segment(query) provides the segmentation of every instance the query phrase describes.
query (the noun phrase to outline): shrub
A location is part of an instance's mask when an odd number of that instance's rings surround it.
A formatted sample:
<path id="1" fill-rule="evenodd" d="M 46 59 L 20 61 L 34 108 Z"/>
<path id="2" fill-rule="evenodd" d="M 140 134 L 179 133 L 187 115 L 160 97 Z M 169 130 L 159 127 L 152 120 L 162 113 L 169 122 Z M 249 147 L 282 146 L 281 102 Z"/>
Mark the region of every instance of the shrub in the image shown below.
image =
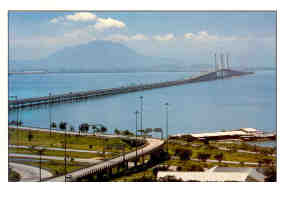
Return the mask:
<path id="1" fill-rule="evenodd" d="M 177 179 L 175 176 L 171 176 L 170 175 L 166 176 L 162 178 L 161 177 L 159 181 L 164 182 L 181 182 L 182 180 L 181 179 Z"/>
<path id="2" fill-rule="evenodd" d="M 205 153 L 199 153 L 197 156 L 198 159 L 204 161 L 204 162 L 208 159 L 210 158 L 211 154 Z"/>
<path id="3" fill-rule="evenodd" d="M 217 154 L 213 157 L 220 162 L 222 161 L 223 157 L 223 153 L 218 153 L 220 154 Z"/>
<path id="4" fill-rule="evenodd" d="M 204 169 L 199 165 L 193 165 L 195 164 L 191 165 L 191 168 L 190 166 L 189 171 L 204 171 Z"/>
<path id="5" fill-rule="evenodd" d="M 180 148 L 179 148 L 175 150 L 175 155 L 179 156 L 180 160 L 184 160 L 182 161 L 189 160 L 191 158 L 192 154 L 192 150 Z"/>
<path id="6" fill-rule="evenodd" d="M 31 131 L 29 131 L 28 138 L 28 140 L 30 143 L 33 138 L 34 137 Z"/>

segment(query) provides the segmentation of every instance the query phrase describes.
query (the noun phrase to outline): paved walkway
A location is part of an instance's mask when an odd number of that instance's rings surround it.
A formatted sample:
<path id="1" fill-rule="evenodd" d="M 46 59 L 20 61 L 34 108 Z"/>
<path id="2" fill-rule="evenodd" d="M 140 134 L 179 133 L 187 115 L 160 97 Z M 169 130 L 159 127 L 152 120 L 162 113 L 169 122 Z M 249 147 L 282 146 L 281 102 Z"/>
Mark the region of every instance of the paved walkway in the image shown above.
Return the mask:
<path id="1" fill-rule="evenodd" d="M 11 168 L 15 171 L 20 174 L 21 178 L 20 181 L 24 182 L 25 181 L 29 182 L 38 181 L 40 180 L 40 169 L 37 167 L 33 167 L 33 166 L 16 163 L 14 163 L 10 162 L 9 164 Z M 47 178 L 53 176 L 50 172 L 44 169 L 41 169 L 41 177 L 43 178 Z"/>

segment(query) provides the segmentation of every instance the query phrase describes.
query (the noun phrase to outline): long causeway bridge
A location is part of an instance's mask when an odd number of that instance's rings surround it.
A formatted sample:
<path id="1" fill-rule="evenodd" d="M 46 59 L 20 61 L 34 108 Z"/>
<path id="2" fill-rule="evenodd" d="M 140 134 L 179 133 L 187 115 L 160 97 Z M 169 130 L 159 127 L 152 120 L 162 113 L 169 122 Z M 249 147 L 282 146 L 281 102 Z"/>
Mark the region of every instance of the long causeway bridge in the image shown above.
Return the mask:
<path id="1" fill-rule="evenodd" d="M 9 110 L 21 108 L 30 107 L 47 104 L 58 103 L 73 101 L 86 99 L 94 97 L 99 97 L 103 96 L 114 95 L 133 92 L 153 89 L 185 84 L 206 81 L 221 79 L 237 76 L 248 75 L 246 74 L 251 74 L 254 72 L 247 72 L 232 70 L 227 68 L 225 69 L 221 69 L 202 74 L 198 76 L 177 80 L 173 81 L 169 81 L 161 82 L 150 84 L 142 84 L 134 86 L 122 87 L 106 89 L 94 90 L 79 92 L 61 94 L 41 97 L 20 99 L 16 100 L 9 100 L 8 104 Z"/>

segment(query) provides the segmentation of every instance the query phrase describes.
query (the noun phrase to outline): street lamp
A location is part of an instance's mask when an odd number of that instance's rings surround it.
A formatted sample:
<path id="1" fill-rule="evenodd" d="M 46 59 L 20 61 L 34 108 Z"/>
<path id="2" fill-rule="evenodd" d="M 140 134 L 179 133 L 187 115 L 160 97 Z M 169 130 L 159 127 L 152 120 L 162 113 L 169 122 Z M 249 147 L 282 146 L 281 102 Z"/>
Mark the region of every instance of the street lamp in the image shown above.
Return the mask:
<path id="1" fill-rule="evenodd" d="M 143 129 L 142 126 L 142 122 L 143 108 L 143 96 L 140 96 L 140 131 L 143 136 L 143 140 L 145 140 L 144 135 Z M 144 162 L 144 157 L 143 159 L 143 164 Z M 143 148 L 142 151 L 143 153 Z"/>
<path id="2" fill-rule="evenodd" d="M 67 134 L 66 132 L 67 130 L 67 123 L 62 121 L 61 123 L 60 121 L 59 127 L 60 129 L 65 131 L 64 136 L 64 169 L 65 177 L 65 181 L 66 183 L 67 168 L 67 163 L 66 159 L 67 161 L 66 157 L 67 153 L 66 154 L 67 149 L 66 151 L 67 147 L 66 148 L 67 142 L 66 143 L 67 138 Z"/>
<path id="3" fill-rule="evenodd" d="M 167 139 L 166 144 L 167 154 L 168 152 L 168 104 L 169 106 L 168 102 L 165 103 L 166 109 L 166 133 Z"/>
<path id="4" fill-rule="evenodd" d="M 19 143 L 18 144 L 19 139 L 18 138 L 19 138 L 18 133 L 19 128 L 18 130 L 19 120 L 19 109 L 17 105 L 17 121 L 16 119 L 17 133 L 16 131 L 17 135 L 17 144 L 16 142 L 17 146 Z M 16 96 L 9 96 L 9 98 L 13 98 L 17 101 L 15 102 L 18 102 L 18 97 Z"/>
<path id="5" fill-rule="evenodd" d="M 41 148 L 39 150 L 38 148 L 39 156 L 40 156 L 39 160 L 40 164 L 39 165 L 39 169 L 40 181 L 40 183 L 42 179 L 41 175 L 41 171 L 42 167 L 41 169 L 42 157 L 41 159 L 42 153 L 46 150 Z"/>
<path id="6" fill-rule="evenodd" d="M 51 131 L 52 125 L 51 111 L 51 93 L 49 93 L 49 119 L 50 125 L 49 123 L 50 127 L 50 137 L 52 133 Z"/>
<path id="7" fill-rule="evenodd" d="M 140 96 L 140 129 L 143 135 L 142 128 L 143 130 L 142 126 L 142 122 L 143 108 L 143 96 Z"/>
<path id="8" fill-rule="evenodd" d="M 137 139 L 137 123 L 138 115 L 139 113 L 137 109 L 135 113 L 136 117 L 136 128 L 135 132 L 136 136 L 136 165 L 137 163 L 137 146 L 138 148 Z"/>

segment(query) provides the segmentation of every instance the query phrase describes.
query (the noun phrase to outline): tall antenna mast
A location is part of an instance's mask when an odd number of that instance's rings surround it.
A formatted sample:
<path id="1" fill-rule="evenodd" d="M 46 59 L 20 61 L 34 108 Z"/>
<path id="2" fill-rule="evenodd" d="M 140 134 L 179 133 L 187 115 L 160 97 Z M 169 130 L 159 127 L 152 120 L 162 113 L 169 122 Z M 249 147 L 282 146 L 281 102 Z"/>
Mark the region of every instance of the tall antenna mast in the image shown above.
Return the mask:
<path id="1" fill-rule="evenodd" d="M 221 69 L 224 69 L 225 67 L 224 55 L 222 52 L 220 56 L 221 62 Z"/>
<path id="2" fill-rule="evenodd" d="M 226 58 L 226 64 L 228 69 L 230 69 L 230 65 L 229 60 L 230 55 L 231 54 L 227 53 Z"/>
<path id="3" fill-rule="evenodd" d="M 215 66 L 215 71 L 219 70 L 218 69 L 217 63 L 216 52 L 214 55 L 214 66 L 215 64 L 214 68 Z"/>

